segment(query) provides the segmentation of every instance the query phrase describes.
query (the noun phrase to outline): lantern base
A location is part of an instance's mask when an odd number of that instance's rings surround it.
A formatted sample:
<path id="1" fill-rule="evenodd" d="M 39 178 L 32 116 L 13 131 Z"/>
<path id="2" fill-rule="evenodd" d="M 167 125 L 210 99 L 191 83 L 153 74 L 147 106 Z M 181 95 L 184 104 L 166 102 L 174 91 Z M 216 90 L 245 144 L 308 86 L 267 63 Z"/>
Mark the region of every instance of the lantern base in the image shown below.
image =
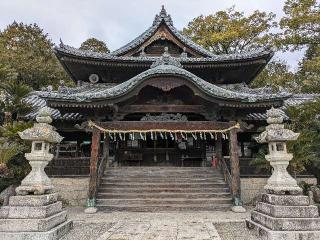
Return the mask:
<path id="1" fill-rule="evenodd" d="M 279 186 L 267 185 L 263 188 L 265 189 L 267 193 L 271 194 L 284 195 L 301 195 L 303 191 L 299 186 L 294 186 L 290 187 L 286 186 Z"/>
<path id="2" fill-rule="evenodd" d="M 24 240 L 28 239 L 39 240 L 55 240 L 59 239 L 69 231 L 73 227 L 72 221 L 68 220 L 66 211 L 62 209 L 62 202 L 58 200 L 58 196 L 57 192 L 52 194 L 38 195 L 14 196 L 10 197 L 8 206 L 0 207 L 0 232 L 1 240 Z"/>
<path id="3" fill-rule="evenodd" d="M 34 185 L 32 186 L 20 186 L 16 188 L 16 194 L 19 195 L 40 195 L 53 193 L 54 187 L 51 185 Z"/>
<path id="4" fill-rule="evenodd" d="M 283 240 L 320 239 L 320 219 L 317 206 L 312 205 L 308 196 L 298 195 L 287 195 L 265 194 L 262 197 L 262 201 L 257 203 L 256 207 L 251 214 L 251 218 L 247 220 L 247 227 L 251 230 L 262 240 Z"/>

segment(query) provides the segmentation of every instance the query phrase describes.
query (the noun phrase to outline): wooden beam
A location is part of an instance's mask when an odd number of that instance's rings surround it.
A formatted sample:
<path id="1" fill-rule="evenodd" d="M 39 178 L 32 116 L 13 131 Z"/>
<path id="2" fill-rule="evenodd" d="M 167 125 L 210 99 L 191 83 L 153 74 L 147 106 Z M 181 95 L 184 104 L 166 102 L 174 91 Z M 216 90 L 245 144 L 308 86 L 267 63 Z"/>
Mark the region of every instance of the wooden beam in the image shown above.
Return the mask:
<path id="1" fill-rule="evenodd" d="M 94 128 L 92 131 L 91 153 L 90 164 L 90 175 L 89 186 L 88 199 L 92 200 L 93 199 L 95 198 L 97 191 L 96 187 L 97 185 L 97 178 L 98 160 L 99 156 L 100 138 L 100 132 L 98 129 Z"/>
<path id="2" fill-rule="evenodd" d="M 205 111 L 204 106 L 202 105 L 173 105 L 170 104 L 166 105 L 127 105 L 121 108 L 119 108 L 119 112 L 124 113 L 139 113 L 162 112 L 178 112 L 187 113 L 191 112 L 192 113 Z"/>
<path id="3" fill-rule="evenodd" d="M 229 142 L 230 146 L 230 153 L 231 173 L 231 177 L 232 175 L 231 184 L 231 191 L 233 198 L 238 198 L 239 200 L 241 195 L 240 182 L 240 170 L 238 152 L 238 150 L 237 129 L 232 129 L 230 132 Z"/>
<path id="4" fill-rule="evenodd" d="M 100 127 L 113 131 L 148 131 L 158 129 L 174 130 L 189 131 L 215 130 L 223 130 L 231 127 L 235 125 L 234 123 L 226 122 L 202 121 L 195 121 L 169 122 L 147 121 L 115 121 L 111 122 L 94 122 Z"/>

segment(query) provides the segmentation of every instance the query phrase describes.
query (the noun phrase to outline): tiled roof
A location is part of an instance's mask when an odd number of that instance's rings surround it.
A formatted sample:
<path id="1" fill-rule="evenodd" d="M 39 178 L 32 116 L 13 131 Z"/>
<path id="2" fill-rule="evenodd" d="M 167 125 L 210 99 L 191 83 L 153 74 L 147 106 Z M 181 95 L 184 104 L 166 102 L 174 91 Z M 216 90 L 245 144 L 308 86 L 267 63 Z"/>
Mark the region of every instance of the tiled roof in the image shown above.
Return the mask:
<path id="1" fill-rule="evenodd" d="M 56 47 L 55 50 L 58 52 L 64 53 L 70 55 L 86 58 L 101 60 L 108 60 L 134 62 L 146 62 L 150 64 L 156 60 L 161 57 L 151 56 L 117 56 L 105 53 L 94 52 L 87 50 L 81 50 L 64 44 L 60 44 L 60 47 Z M 270 59 L 273 55 L 273 51 L 268 49 L 263 48 L 259 48 L 245 53 L 225 54 L 217 55 L 213 55 L 209 57 L 201 57 L 203 58 L 195 57 L 181 57 L 177 58 L 182 64 L 193 63 L 202 63 L 209 62 L 207 63 L 223 62 L 243 60 L 248 60 L 266 56 Z"/>
<path id="2" fill-rule="evenodd" d="M 65 101 L 82 102 L 90 102 L 96 100 L 101 100 L 114 99 L 124 95 L 149 78 L 161 75 L 173 75 L 178 77 L 182 77 L 193 84 L 208 95 L 214 98 L 236 100 L 242 102 L 256 102 L 288 98 L 290 94 L 286 92 L 275 93 L 257 93 L 251 92 L 235 91 L 220 87 L 208 82 L 181 68 L 171 65 L 162 64 L 147 70 L 128 80 L 127 81 L 112 87 L 101 84 L 85 85 L 87 86 L 70 89 L 67 88 L 63 91 L 38 91 L 33 93 L 46 99 Z"/>
<path id="3" fill-rule="evenodd" d="M 285 120 L 289 119 L 285 112 L 285 108 L 289 106 L 296 106 L 307 102 L 312 101 L 319 97 L 320 97 L 320 94 L 294 94 L 283 103 L 285 103 L 282 109 L 283 111 L 283 116 Z M 46 101 L 42 98 L 37 95 L 32 94 L 25 99 L 26 103 L 32 105 L 33 109 L 31 113 L 26 116 L 29 119 L 34 119 L 37 114 L 38 110 L 43 107 L 46 106 Z M 83 119 L 83 116 L 78 113 L 67 113 L 62 116 L 59 111 L 60 110 L 54 109 L 52 109 L 52 111 L 53 119 L 58 120 L 72 120 L 74 121 Z M 250 113 L 245 120 L 246 120 L 262 121 L 267 119 L 266 113 Z"/>
<path id="4" fill-rule="evenodd" d="M 267 56 L 269 60 L 273 55 L 273 51 L 269 49 L 265 48 L 256 49 L 249 52 L 216 55 L 202 47 L 180 33 L 174 26 L 170 15 L 166 11 L 163 6 L 161 12 L 157 15 L 156 15 L 152 26 L 139 36 L 135 39 L 124 46 L 110 53 L 103 53 L 95 52 L 88 50 L 82 50 L 66 45 L 61 42 L 60 47 L 56 47 L 56 51 L 62 53 L 75 56 L 86 58 L 90 58 L 100 60 L 113 60 L 145 62 L 153 62 L 159 57 L 144 56 L 128 57 L 122 56 L 118 56 L 129 51 L 139 46 L 154 34 L 161 24 L 161 23 L 165 23 L 173 34 L 182 42 L 191 48 L 200 53 L 205 57 L 181 57 L 180 59 L 181 63 L 204 62 L 211 62 L 232 61 L 250 59 L 265 56 Z"/>

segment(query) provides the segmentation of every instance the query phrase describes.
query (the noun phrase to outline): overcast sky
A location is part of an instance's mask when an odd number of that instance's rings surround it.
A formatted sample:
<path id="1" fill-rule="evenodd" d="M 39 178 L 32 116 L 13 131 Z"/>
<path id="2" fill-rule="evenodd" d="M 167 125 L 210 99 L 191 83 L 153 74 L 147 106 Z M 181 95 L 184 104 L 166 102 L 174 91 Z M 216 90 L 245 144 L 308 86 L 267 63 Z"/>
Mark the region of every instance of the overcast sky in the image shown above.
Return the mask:
<path id="1" fill-rule="evenodd" d="M 207 15 L 216 11 L 225 9 L 235 5 L 237 10 L 250 14 L 256 9 L 275 13 L 279 19 L 283 14 L 282 9 L 285 0 L 0 0 L 0 29 L 4 29 L 6 26 L 14 21 L 28 23 L 36 23 L 47 32 L 55 44 L 59 43 L 59 37 L 64 43 L 78 48 L 82 42 L 90 37 L 95 37 L 106 42 L 108 47 L 112 50 L 117 49 L 140 34 L 151 25 L 155 15 L 160 11 L 161 5 L 165 5 L 166 10 L 172 17 L 176 28 L 181 29 L 190 21 L 201 14 Z M 282 53 L 277 55 L 286 61 L 295 69 L 299 60 L 301 59 L 302 53 Z"/>

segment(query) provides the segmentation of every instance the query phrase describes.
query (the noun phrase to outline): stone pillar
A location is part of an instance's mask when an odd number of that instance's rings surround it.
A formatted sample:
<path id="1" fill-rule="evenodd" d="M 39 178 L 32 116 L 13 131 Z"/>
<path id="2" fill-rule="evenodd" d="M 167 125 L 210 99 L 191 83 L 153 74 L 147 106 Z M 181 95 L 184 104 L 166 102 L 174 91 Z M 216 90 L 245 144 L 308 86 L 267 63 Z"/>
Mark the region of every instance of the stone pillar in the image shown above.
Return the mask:
<path id="1" fill-rule="evenodd" d="M 254 230 L 259 239 L 268 240 L 273 240 L 284 239 L 288 240 L 313 239 L 320 239 L 320 221 L 318 209 L 312 202 L 308 196 L 302 196 L 302 189 L 298 186 L 296 181 L 287 171 L 287 167 L 293 156 L 287 152 L 286 141 L 295 140 L 298 138 L 299 134 L 284 128 L 283 119 L 281 110 L 273 108 L 267 111 L 267 121 L 269 124 L 266 128 L 255 140 L 260 143 L 268 143 L 269 150 L 269 154 L 265 156 L 273 168 L 273 172 L 265 187 L 266 193 L 262 196 L 262 201 L 258 203 L 255 209 L 251 214 L 251 219 L 247 219 L 247 228 Z"/>
<path id="2" fill-rule="evenodd" d="M 0 235 L 1 240 L 23 240 L 27 239 L 44 240 L 53 240 L 58 239 L 68 232 L 72 226 L 72 222 L 67 219 L 67 212 L 63 210 L 61 201 L 58 201 L 58 194 L 54 192 L 54 188 L 50 180 L 44 171 L 45 166 L 53 159 L 53 154 L 49 153 L 51 143 L 58 143 L 63 139 L 50 124 L 52 122 L 50 109 L 45 107 L 40 110 L 36 119 L 37 121 L 32 128 L 27 129 L 19 133 L 20 137 L 24 140 L 33 142 L 31 152 L 25 154 L 26 158 L 29 162 L 32 168 L 31 172 L 22 180 L 21 184 L 16 190 L 17 195 L 10 197 L 8 206 L 5 206 L 0 209 Z"/>

